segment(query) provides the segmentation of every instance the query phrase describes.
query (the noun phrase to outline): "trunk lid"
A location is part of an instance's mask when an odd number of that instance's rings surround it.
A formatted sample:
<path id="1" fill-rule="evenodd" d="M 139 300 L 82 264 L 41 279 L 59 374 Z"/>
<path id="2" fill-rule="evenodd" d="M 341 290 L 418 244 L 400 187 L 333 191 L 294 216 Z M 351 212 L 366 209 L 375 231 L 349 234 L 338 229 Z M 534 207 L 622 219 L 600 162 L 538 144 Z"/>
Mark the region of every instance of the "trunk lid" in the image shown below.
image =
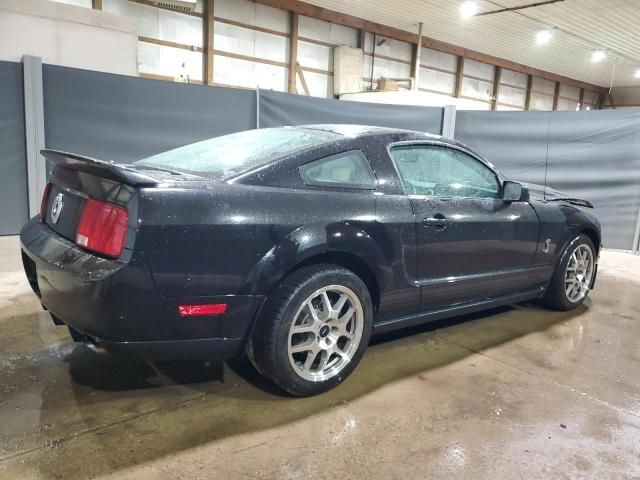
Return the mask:
<path id="1" fill-rule="evenodd" d="M 130 227 L 135 229 L 136 212 L 137 188 L 158 185 L 161 180 L 121 165 L 71 153 L 52 150 L 42 150 L 42 154 L 53 166 L 49 180 L 48 195 L 43 200 L 43 220 L 50 228 L 63 237 L 75 242 L 78 226 L 84 206 L 90 198 L 121 206 L 129 211 Z"/>

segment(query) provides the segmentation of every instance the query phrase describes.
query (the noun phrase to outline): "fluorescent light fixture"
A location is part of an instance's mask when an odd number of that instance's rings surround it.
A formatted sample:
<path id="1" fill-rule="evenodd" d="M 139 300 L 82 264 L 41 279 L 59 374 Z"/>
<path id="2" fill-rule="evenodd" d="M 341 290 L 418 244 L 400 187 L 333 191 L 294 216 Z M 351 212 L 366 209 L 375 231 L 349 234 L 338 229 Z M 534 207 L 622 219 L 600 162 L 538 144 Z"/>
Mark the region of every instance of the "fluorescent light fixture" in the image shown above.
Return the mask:
<path id="1" fill-rule="evenodd" d="M 478 4 L 474 1 L 468 0 L 463 2 L 460 6 L 460 15 L 464 18 L 469 18 L 475 15 L 478 11 Z"/>
<path id="2" fill-rule="evenodd" d="M 592 51 L 591 60 L 594 63 L 598 63 L 602 61 L 606 58 L 606 52 L 603 50 L 598 50 L 593 52 Z"/>
<path id="3" fill-rule="evenodd" d="M 539 31 L 538 31 L 536 35 L 536 44 L 540 45 L 548 43 L 551 39 L 553 35 L 553 30 L 551 29 L 547 29 Z"/>

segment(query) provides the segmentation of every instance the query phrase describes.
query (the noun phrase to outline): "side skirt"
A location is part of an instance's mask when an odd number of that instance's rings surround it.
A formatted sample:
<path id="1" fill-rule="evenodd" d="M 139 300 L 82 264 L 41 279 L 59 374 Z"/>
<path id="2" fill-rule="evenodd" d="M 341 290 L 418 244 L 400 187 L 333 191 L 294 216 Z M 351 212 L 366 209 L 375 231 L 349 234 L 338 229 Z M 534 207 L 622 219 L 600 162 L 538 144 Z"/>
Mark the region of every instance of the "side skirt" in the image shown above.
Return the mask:
<path id="1" fill-rule="evenodd" d="M 452 317 L 471 313 L 497 307 L 525 301 L 539 298 L 544 291 L 544 286 L 535 288 L 514 294 L 485 299 L 478 301 L 463 303 L 448 307 L 435 310 L 431 310 L 374 323 L 373 330 L 373 334 L 380 334 L 399 329 Z"/>

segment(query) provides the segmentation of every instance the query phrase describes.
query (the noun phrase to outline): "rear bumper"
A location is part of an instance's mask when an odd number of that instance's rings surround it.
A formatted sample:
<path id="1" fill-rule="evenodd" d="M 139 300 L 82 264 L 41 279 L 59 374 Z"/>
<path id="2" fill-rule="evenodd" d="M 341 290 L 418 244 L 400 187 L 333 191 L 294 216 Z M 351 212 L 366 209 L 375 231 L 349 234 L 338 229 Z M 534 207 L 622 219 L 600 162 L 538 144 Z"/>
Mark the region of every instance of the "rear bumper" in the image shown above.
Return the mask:
<path id="1" fill-rule="evenodd" d="M 143 253 L 139 251 L 127 251 L 120 260 L 105 259 L 83 251 L 35 218 L 25 225 L 21 233 L 21 245 L 25 272 L 32 288 L 46 308 L 60 321 L 72 327 L 93 342 L 114 354 L 151 359 L 167 359 L 201 357 L 224 360 L 233 356 L 241 350 L 254 317 L 263 300 L 263 296 L 231 295 L 204 297 L 163 296 L 158 293 Z M 195 317 L 181 317 L 178 312 L 178 304 L 226 303 L 228 307 L 226 314 Z"/>
<path id="2" fill-rule="evenodd" d="M 103 349 L 112 355 L 119 357 L 152 360 L 206 359 L 215 362 L 221 362 L 239 355 L 243 350 L 245 343 L 244 339 L 219 338 L 159 341 L 151 341 L 123 342 L 108 341 L 96 338 L 89 338 L 90 342 Z"/>

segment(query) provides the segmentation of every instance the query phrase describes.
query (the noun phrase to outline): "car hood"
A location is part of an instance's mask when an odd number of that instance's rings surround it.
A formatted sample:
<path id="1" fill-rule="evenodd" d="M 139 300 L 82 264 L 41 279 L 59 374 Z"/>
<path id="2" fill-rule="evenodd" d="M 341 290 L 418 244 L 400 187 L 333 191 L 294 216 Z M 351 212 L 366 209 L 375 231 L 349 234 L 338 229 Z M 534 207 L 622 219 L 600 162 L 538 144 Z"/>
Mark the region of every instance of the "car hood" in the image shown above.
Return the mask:
<path id="1" fill-rule="evenodd" d="M 574 197 L 569 194 L 560 191 L 543 185 L 528 183 L 522 183 L 529 191 L 531 199 L 539 201 L 543 200 L 550 201 L 563 201 L 575 205 L 590 208 L 594 208 L 593 204 L 587 200 Z"/>

